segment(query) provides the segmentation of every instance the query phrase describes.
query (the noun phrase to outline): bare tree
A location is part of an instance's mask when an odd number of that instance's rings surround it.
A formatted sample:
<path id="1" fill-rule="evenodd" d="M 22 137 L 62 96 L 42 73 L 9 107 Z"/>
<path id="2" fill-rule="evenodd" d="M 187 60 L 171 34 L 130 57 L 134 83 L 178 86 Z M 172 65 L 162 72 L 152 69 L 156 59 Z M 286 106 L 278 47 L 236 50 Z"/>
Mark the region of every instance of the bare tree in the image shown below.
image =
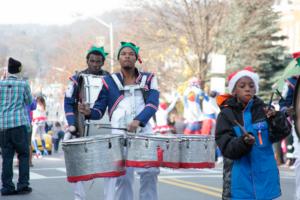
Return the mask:
<path id="1" fill-rule="evenodd" d="M 129 31 L 133 38 L 137 38 L 146 46 L 148 51 L 151 51 L 157 56 L 151 57 L 166 66 L 166 62 L 170 61 L 174 64 L 174 68 L 180 68 L 180 70 L 173 70 L 180 73 L 176 76 L 173 72 L 172 66 L 165 70 L 173 74 L 168 81 L 165 76 L 164 68 L 159 68 L 162 74 L 166 83 L 174 82 L 174 76 L 179 77 L 186 76 L 185 78 L 192 76 L 196 76 L 204 81 L 208 79 L 209 55 L 215 50 L 214 43 L 215 36 L 221 31 L 219 28 L 225 14 L 227 4 L 226 1 L 212 0 L 183 0 L 163 1 L 155 0 L 153 1 L 139 1 L 139 10 L 135 10 L 135 16 L 130 16 L 130 24 L 136 24 L 135 29 Z"/>

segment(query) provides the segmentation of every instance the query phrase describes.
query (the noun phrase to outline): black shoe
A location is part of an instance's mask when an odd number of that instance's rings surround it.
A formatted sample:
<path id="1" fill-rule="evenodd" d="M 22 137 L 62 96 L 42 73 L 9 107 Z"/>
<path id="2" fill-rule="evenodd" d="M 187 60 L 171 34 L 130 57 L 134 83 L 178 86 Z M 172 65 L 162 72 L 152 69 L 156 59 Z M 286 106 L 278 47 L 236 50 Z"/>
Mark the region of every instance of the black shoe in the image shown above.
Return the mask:
<path id="1" fill-rule="evenodd" d="M 11 190 L 13 191 L 1 191 L 1 195 L 3 196 L 16 195 L 17 193 L 17 191 L 15 190 Z"/>
<path id="2" fill-rule="evenodd" d="M 32 192 L 32 188 L 27 186 L 25 187 L 24 187 L 20 189 L 17 190 L 17 194 L 28 194 Z"/>

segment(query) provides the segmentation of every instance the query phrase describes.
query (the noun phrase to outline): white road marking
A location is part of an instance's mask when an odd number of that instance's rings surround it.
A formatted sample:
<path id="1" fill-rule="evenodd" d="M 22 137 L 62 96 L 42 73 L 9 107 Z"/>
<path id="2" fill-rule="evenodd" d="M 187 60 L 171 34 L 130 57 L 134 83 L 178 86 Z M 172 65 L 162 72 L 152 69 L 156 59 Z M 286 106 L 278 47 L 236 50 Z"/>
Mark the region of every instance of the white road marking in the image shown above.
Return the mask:
<path id="1" fill-rule="evenodd" d="M 222 169 L 216 169 L 218 168 L 212 169 L 176 169 L 164 168 L 160 168 L 161 173 L 165 173 L 178 174 L 197 174 L 201 173 L 202 174 L 217 174 L 222 173 Z"/>
<path id="2" fill-rule="evenodd" d="M 37 174 L 39 173 L 31 172 L 30 173 L 30 179 L 32 180 L 47 179 L 48 177 L 43 175 Z M 17 178 L 18 174 L 18 170 L 13 170 L 13 172 L 16 176 Z"/>
<path id="3" fill-rule="evenodd" d="M 56 170 L 66 173 L 66 168 L 56 168 Z"/>
<path id="4" fill-rule="evenodd" d="M 159 176 L 160 179 L 171 178 L 222 178 L 222 169 L 218 168 L 210 169 L 178 169 L 160 168 L 161 172 Z M 30 168 L 30 179 L 33 180 L 57 179 L 66 179 L 66 168 L 62 167 L 54 168 L 56 167 L 50 168 L 37 168 L 33 167 L 35 168 Z M 281 174 L 280 178 L 283 179 L 294 179 L 295 175 L 293 171 L 290 171 L 286 172 L 281 172 Z M 53 176 L 49 176 L 45 175 L 50 169 L 53 173 L 54 172 Z M 18 176 L 18 170 L 14 169 L 15 178 L 19 177 Z M 59 172 L 58 173 L 55 177 L 55 171 Z M 43 175 L 41 175 L 41 172 L 43 172 Z"/>

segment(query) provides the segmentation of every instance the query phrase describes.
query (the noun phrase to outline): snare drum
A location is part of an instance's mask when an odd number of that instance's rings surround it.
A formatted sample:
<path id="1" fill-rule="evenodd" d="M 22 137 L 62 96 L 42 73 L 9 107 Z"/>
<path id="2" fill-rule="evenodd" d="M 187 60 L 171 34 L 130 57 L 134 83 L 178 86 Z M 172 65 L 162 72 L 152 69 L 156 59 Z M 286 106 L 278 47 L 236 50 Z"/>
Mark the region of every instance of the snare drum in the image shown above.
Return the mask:
<path id="1" fill-rule="evenodd" d="M 86 74 L 81 74 L 79 77 L 79 82 L 78 80 L 79 88 L 79 100 L 83 103 L 89 103 L 91 109 L 98 97 L 103 85 L 102 81 L 101 76 Z M 81 113 L 77 112 L 76 113 L 76 126 L 78 130 L 80 136 L 94 136 L 100 134 L 110 134 L 112 130 L 108 129 L 99 129 L 100 126 L 110 127 L 109 117 L 108 116 L 107 112 L 106 112 L 101 120 L 85 120 L 85 118 Z"/>
<path id="2" fill-rule="evenodd" d="M 180 139 L 173 136 L 164 135 L 144 134 L 146 135 L 141 135 L 127 136 L 127 153 L 126 166 L 131 167 L 140 167 L 144 168 L 155 167 L 162 167 L 179 168 L 180 154 Z"/>
<path id="3" fill-rule="evenodd" d="M 213 136 L 207 135 L 178 135 L 178 136 L 181 140 L 180 164 L 180 168 L 213 168 L 215 165 L 215 140 Z"/>
<path id="4" fill-rule="evenodd" d="M 124 170 L 125 163 L 123 155 L 124 140 L 124 136 L 120 135 L 111 134 L 109 135 L 101 135 L 93 137 L 89 137 L 73 139 L 62 142 L 62 147 L 64 152 L 67 175 L 67 180 L 70 182 L 85 181 L 101 177 L 117 177 L 125 174 L 125 168 Z"/>

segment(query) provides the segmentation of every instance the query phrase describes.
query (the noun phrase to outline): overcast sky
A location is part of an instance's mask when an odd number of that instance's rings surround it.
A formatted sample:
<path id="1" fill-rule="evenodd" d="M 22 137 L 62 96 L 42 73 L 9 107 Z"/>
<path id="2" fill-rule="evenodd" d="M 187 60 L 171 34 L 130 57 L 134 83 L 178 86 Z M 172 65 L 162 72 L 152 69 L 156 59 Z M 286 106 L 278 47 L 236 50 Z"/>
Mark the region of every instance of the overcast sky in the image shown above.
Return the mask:
<path id="1" fill-rule="evenodd" d="M 70 23 L 76 19 L 77 14 L 81 14 L 85 16 L 90 15 L 98 15 L 106 11 L 111 10 L 115 8 L 119 8 L 125 5 L 126 0 L 0 0 L 0 24 L 22 24 L 33 23 L 49 25 L 50 24 L 56 24 L 60 25 L 63 24 Z"/>

